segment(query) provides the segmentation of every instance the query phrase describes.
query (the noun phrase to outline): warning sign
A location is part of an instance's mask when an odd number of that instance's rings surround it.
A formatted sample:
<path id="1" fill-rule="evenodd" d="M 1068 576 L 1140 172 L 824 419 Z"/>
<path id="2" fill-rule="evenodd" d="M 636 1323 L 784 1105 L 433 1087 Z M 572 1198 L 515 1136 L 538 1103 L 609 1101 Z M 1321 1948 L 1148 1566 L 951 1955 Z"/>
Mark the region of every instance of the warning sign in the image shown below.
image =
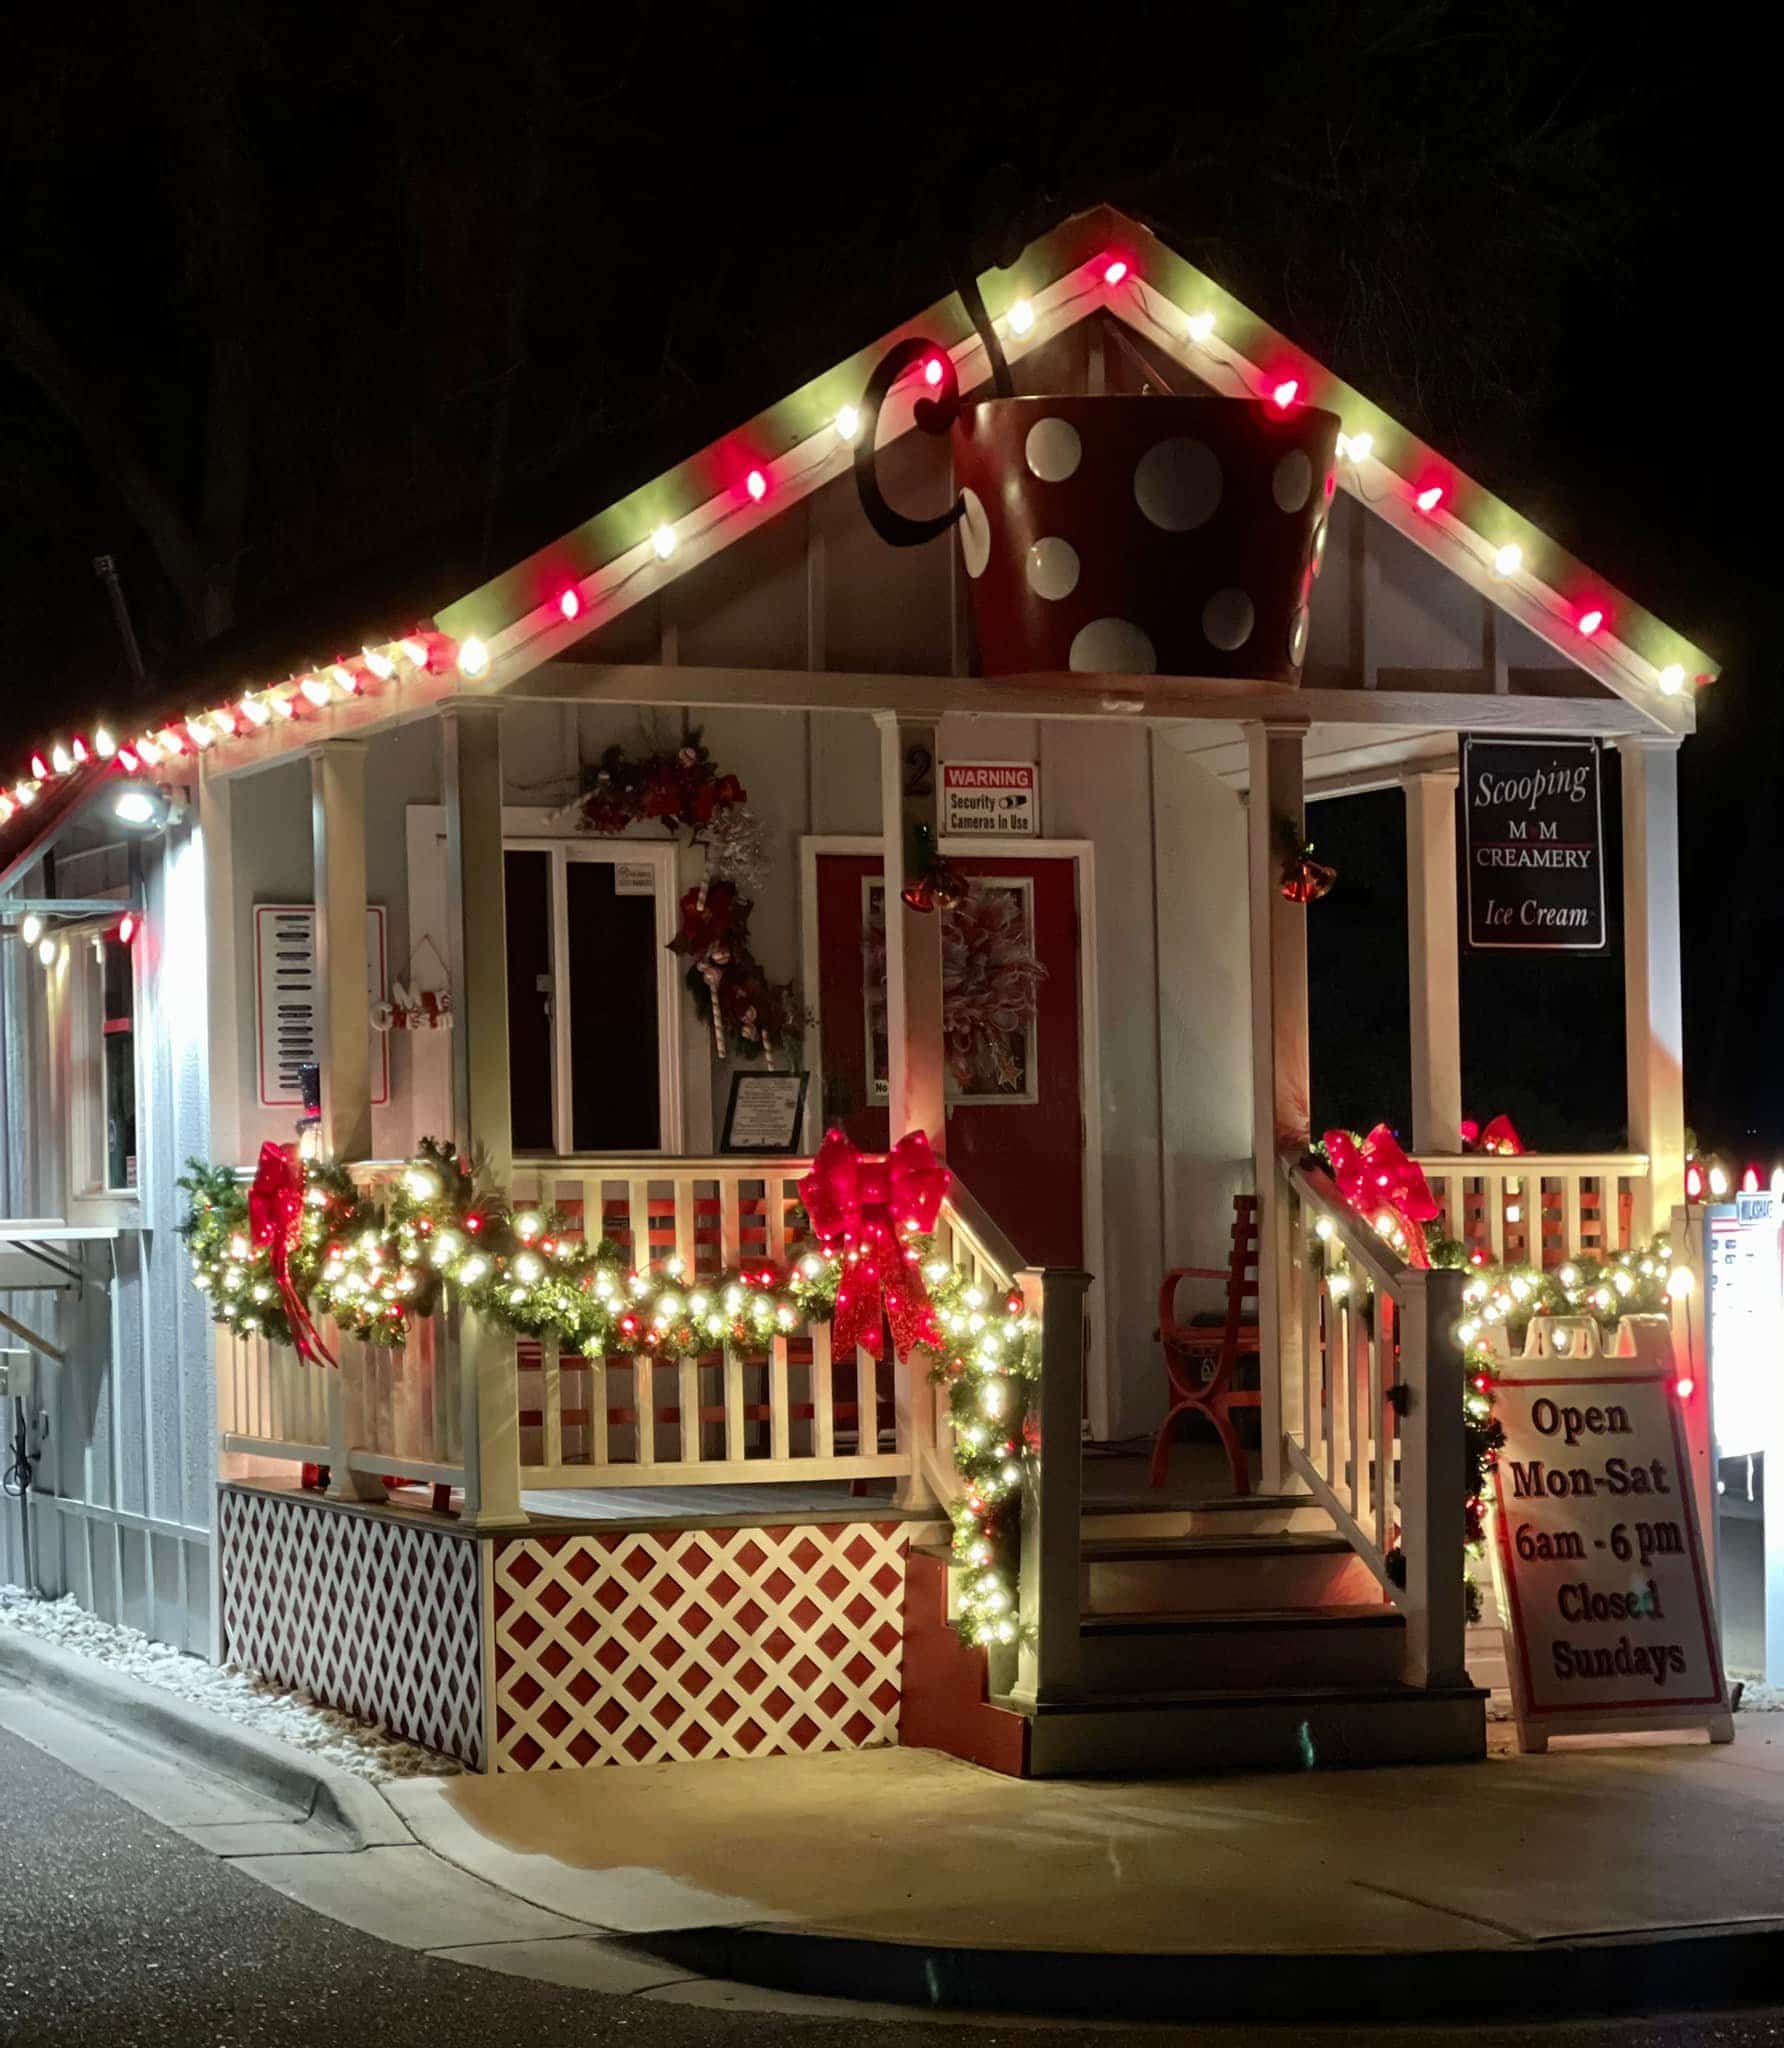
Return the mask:
<path id="1" fill-rule="evenodd" d="M 942 765 L 940 834 L 944 837 L 1036 837 L 1039 831 L 1038 770 L 1035 763 L 995 762 L 955 762 Z"/>

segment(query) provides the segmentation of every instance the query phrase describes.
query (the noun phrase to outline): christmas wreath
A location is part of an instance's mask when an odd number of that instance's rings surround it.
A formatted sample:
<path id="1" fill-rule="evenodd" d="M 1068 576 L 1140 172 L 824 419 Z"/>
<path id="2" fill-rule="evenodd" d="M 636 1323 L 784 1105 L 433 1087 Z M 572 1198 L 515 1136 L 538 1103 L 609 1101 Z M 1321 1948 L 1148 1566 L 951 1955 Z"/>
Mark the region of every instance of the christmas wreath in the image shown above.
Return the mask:
<path id="1" fill-rule="evenodd" d="M 711 1029 L 717 1057 L 792 1057 L 809 1019 L 796 982 L 772 982 L 750 946 L 747 923 L 767 868 L 766 834 L 747 804 L 747 791 L 735 775 L 720 772 L 696 730 L 679 747 L 638 754 L 611 745 L 587 773 L 578 811 L 583 829 L 616 837 L 634 824 L 659 824 L 675 836 L 685 829 L 705 854 L 707 878 L 681 897 L 678 932 L 669 946 L 687 962 L 686 982 L 697 1011 Z"/>

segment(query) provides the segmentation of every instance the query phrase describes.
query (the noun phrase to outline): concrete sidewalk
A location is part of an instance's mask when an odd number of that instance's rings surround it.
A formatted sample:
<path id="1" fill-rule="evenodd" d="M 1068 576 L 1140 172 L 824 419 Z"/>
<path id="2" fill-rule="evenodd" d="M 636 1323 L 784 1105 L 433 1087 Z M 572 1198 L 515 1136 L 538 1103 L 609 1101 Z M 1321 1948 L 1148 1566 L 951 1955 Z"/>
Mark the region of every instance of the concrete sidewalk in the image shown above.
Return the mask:
<path id="1" fill-rule="evenodd" d="M 736 2010 L 824 2013 L 1038 2014 L 1116 2019 L 1487 2022 L 1784 2002 L 1784 1715 L 1740 1715 L 1734 1745 L 1639 1737 L 1518 1758 L 1503 1726 L 1484 1765 L 1163 1781 L 1014 1781 L 927 1751 L 902 1750 L 372 1785 L 77 1657 L 13 1640 L 0 1646 L 1 1722 L 289 1899 L 399 1947 L 587 1991 Z"/>
<path id="2" fill-rule="evenodd" d="M 1023 1783 L 912 1750 L 404 1784 L 386 1790 L 417 1839 L 493 1887 L 711 1974 L 887 2001 L 1148 2017 L 1344 2017 L 1650 2009 L 1778 1995 L 1784 1986 L 1784 1717 L 1752 1716 L 1730 1748 L 1671 1738 L 1516 1757 L 1502 1742 L 1485 1765 L 1168 1782 Z"/>

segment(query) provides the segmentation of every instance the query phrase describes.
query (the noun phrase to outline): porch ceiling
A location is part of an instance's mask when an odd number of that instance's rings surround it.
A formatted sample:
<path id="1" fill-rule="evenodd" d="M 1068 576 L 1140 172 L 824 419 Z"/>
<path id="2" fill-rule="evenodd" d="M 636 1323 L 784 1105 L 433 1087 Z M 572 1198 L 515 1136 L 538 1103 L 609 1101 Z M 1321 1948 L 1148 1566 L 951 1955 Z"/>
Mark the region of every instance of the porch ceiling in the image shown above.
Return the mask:
<path id="1" fill-rule="evenodd" d="M 1394 785 L 1409 766 L 1452 767 L 1457 760 L 1457 736 L 1453 729 L 1418 727 L 1358 727 L 1314 724 L 1308 730 L 1303 753 L 1307 796 L 1347 794 Z M 1162 741 L 1241 794 L 1249 790 L 1249 758 L 1244 726 L 1237 722 L 1196 720 L 1159 728 Z"/>

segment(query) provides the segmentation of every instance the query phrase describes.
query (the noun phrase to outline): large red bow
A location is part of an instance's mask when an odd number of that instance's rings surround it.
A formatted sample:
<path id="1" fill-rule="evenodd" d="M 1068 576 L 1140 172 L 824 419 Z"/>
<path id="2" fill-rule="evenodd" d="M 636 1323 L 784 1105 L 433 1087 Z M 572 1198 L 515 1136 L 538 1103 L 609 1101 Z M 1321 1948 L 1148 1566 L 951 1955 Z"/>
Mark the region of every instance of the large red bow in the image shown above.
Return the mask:
<path id="1" fill-rule="evenodd" d="M 289 1262 L 300 1232 L 305 1196 L 303 1174 L 296 1146 L 282 1146 L 270 1141 L 263 1144 L 256 1176 L 248 1194 L 250 1242 L 268 1250 L 273 1273 L 299 1358 L 320 1364 L 335 1364 L 292 1280 Z"/>
<path id="2" fill-rule="evenodd" d="M 1345 1202 L 1376 1227 L 1397 1224 L 1401 1229 L 1407 1263 L 1416 1268 L 1429 1268 L 1423 1224 L 1438 1217 L 1440 1209 L 1420 1168 L 1407 1157 L 1388 1127 L 1379 1123 L 1359 1145 L 1347 1131 L 1327 1131 L 1323 1141 L 1336 1185 Z"/>
<path id="3" fill-rule="evenodd" d="M 937 1344 L 940 1334 L 922 1276 L 919 1256 L 908 1238 L 932 1230 L 952 1179 L 948 1168 L 936 1159 L 924 1132 L 907 1133 L 886 1156 L 861 1154 L 841 1130 L 829 1130 L 799 1193 L 825 1250 L 842 1252 L 843 1262 L 832 1332 L 833 1352 L 844 1357 L 859 1345 L 877 1360 L 883 1356 L 882 1320 L 890 1322 L 896 1357 L 904 1360 L 914 1343 Z"/>
<path id="4" fill-rule="evenodd" d="M 1515 1127 L 1507 1116 L 1500 1114 L 1490 1121 L 1483 1131 L 1474 1120 L 1462 1120 L 1460 1133 L 1464 1150 L 1504 1155 L 1521 1155 L 1526 1149 Z"/>

